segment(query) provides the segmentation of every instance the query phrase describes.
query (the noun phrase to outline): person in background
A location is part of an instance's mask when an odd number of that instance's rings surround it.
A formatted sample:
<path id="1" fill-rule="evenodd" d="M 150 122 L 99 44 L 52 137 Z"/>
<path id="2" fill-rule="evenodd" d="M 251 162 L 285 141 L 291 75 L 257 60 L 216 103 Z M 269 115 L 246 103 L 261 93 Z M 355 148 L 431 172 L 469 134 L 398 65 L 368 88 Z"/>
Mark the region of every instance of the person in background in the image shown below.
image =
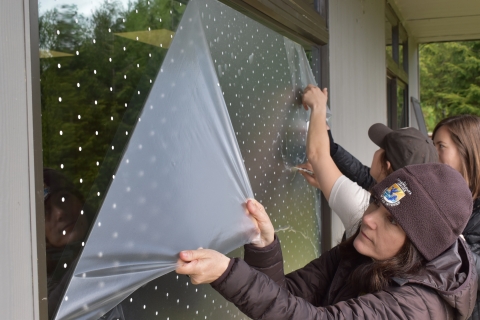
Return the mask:
<path id="1" fill-rule="evenodd" d="M 325 124 L 321 123 L 314 124 L 310 123 L 310 127 L 315 125 L 323 127 L 311 129 L 316 133 L 310 137 L 310 148 L 315 150 L 314 159 L 310 158 L 308 163 L 300 165 L 298 167 L 314 171 L 314 175 L 308 174 L 304 171 L 300 171 L 308 182 L 322 191 L 330 206 L 339 217 L 344 225 L 347 239 L 356 231 L 356 224 L 360 221 L 364 209 L 368 206 L 370 198 L 369 190 L 364 189 L 344 175 L 333 160 L 330 153 L 329 133 Z M 431 140 L 426 138 L 420 131 L 414 128 L 405 128 L 397 130 L 393 130 L 380 123 L 371 126 L 368 132 L 369 138 L 380 148 L 374 153 L 369 173 L 377 182 L 381 181 L 392 172 L 407 165 L 438 162 L 437 152 Z M 319 90 L 312 93 L 312 103 L 319 103 L 321 98 Z"/>
<path id="2" fill-rule="evenodd" d="M 470 218 L 462 234 L 473 253 L 474 261 L 475 259 L 477 273 L 480 273 L 480 117 L 472 115 L 460 115 L 447 118 L 439 122 L 433 130 L 432 137 L 435 146 L 439 156 L 439 161 L 449 165 L 459 172 L 464 178 L 469 186 L 471 192 L 473 207 Z M 375 178 L 371 175 L 371 169 L 364 165 L 347 151 L 339 145 L 334 142 L 331 134 L 329 130 L 330 148 L 330 153 L 335 163 L 343 174 L 363 188 L 368 190 L 376 184 Z M 480 320 L 480 295 L 476 301 L 474 310 L 470 319 Z M 311 177 L 303 174 L 307 181 L 311 182 Z M 303 167 L 309 167 L 308 164 Z"/>
<path id="3" fill-rule="evenodd" d="M 432 141 L 428 139 L 416 128 L 405 128 L 393 130 L 380 123 L 376 123 L 369 128 L 368 134 L 370 138 L 379 148 L 374 154 L 372 161 L 371 168 L 367 168 L 372 180 L 379 182 L 392 172 L 407 165 L 438 162 L 438 155 Z M 369 189 L 364 188 L 350 179 L 339 169 L 331 156 L 330 147 L 331 134 L 329 130 L 322 134 L 330 137 L 322 140 L 327 145 L 318 144 L 323 150 L 322 157 L 327 157 L 329 161 L 322 161 L 319 167 L 318 175 L 311 175 L 300 171 L 309 184 L 321 190 L 333 211 L 339 216 L 346 230 L 345 237 L 350 237 L 354 232 L 361 216 L 357 208 L 367 208 L 370 197 L 369 190 L 374 184 L 369 184 Z M 311 161 L 297 166 L 312 171 L 312 166 Z"/>

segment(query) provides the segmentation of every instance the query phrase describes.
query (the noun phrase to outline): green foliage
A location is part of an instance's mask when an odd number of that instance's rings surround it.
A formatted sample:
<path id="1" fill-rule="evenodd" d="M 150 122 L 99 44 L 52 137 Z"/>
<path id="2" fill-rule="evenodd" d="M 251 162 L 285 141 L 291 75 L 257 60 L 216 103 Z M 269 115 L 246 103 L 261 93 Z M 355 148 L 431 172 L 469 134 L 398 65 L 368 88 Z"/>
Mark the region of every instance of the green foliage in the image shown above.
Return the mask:
<path id="1" fill-rule="evenodd" d="M 79 14 L 76 5 L 60 5 L 46 12 L 39 19 L 40 49 L 65 53 L 71 56 L 45 58 L 41 59 L 41 87 L 43 144 L 44 166 L 60 170 L 73 182 L 86 197 L 91 206 L 98 208 L 110 183 L 142 109 L 166 54 L 167 49 L 117 36 L 117 33 L 163 29 L 175 31 L 185 8 L 184 4 L 169 0 L 137 0 L 124 9 L 119 2 L 105 1 L 88 17 Z"/>
<path id="2" fill-rule="evenodd" d="M 420 83 L 422 107 L 427 125 L 429 131 L 433 130 L 434 126 L 442 119 L 449 116 L 461 114 L 469 114 L 480 115 L 480 41 L 473 41 L 469 42 L 453 42 L 426 44 L 420 47 Z"/>

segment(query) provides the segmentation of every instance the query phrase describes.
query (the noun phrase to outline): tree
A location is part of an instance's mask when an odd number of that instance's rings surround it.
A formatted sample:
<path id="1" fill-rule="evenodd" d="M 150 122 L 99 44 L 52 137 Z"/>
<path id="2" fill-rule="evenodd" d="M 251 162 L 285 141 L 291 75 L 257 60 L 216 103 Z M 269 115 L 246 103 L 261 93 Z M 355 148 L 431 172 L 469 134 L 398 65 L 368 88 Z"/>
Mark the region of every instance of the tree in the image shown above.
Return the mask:
<path id="1" fill-rule="evenodd" d="M 175 32 L 185 8 L 180 2 L 166 0 L 139 0 L 129 3 L 128 8 L 123 8 L 121 3 L 110 0 L 102 2 L 88 18 L 78 13 L 78 8 L 74 5 L 59 5 L 54 9 L 46 11 L 39 19 L 40 49 L 69 55 L 41 59 L 41 85 L 43 145 L 44 166 L 62 170 L 74 183 L 85 196 L 92 207 L 96 208 L 100 205 L 132 132 L 168 49 L 119 36 L 121 33 L 165 29 Z"/>
<path id="2" fill-rule="evenodd" d="M 442 119 L 449 116 L 463 114 L 469 114 L 480 115 L 480 41 L 473 41 L 469 42 L 452 42 L 425 44 L 420 47 L 420 81 L 422 108 L 425 116 L 428 130 L 432 131 L 435 125 Z"/>

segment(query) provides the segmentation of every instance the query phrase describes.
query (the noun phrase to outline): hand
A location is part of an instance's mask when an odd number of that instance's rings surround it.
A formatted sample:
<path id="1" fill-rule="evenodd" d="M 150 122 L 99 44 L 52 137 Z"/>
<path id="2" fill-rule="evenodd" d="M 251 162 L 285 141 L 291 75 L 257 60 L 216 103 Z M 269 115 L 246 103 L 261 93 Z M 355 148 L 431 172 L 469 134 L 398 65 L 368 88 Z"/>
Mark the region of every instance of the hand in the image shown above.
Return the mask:
<path id="1" fill-rule="evenodd" d="M 312 112 L 315 109 L 321 109 L 318 111 L 324 111 L 326 116 L 326 106 L 328 98 L 328 91 L 327 87 L 322 90 L 316 86 L 309 84 L 304 90 L 303 98 L 302 103 L 306 111 L 309 107 L 312 108 Z"/>
<path id="2" fill-rule="evenodd" d="M 257 247 L 261 248 L 267 246 L 273 242 L 274 238 L 274 229 L 269 217 L 264 208 L 259 202 L 254 199 L 248 199 L 246 204 L 247 208 L 255 223 L 258 231 L 260 233 L 260 237 L 252 241 L 251 244 Z"/>
<path id="3" fill-rule="evenodd" d="M 320 187 L 316 179 L 315 175 L 311 175 L 303 171 L 299 171 L 299 172 L 305 179 L 310 185 L 316 188 L 320 189 Z M 313 168 L 310 163 L 307 162 L 303 164 L 297 165 L 297 167 L 309 170 L 313 172 Z"/>
<path id="4" fill-rule="evenodd" d="M 184 274 L 190 277 L 192 284 L 201 284 L 210 283 L 218 279 L 225 271 L 229 265 L 230 259 L 224 255 L 214 250 L 200 248 L 196 250 L 188 250 L 180 252 L 176 270 L 177 274 Z"/>

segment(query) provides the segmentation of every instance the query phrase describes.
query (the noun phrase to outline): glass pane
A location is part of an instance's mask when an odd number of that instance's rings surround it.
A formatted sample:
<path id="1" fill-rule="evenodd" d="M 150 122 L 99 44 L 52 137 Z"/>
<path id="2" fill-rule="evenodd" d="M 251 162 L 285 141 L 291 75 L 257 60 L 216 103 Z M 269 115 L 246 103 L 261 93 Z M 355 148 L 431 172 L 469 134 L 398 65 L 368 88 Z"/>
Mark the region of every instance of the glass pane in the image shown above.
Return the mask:
<path id="1" fill-rule="evenodd" d="M 389 20 L 386 17 L 385 19 L 385 34 L 386 52 L 387 56 L 391 57 L 393 59 L 392 43 L 393 27 Z"/>
<path id="2" fill-rule="evenodd" d="M 53 312 L 64 289 L 66 276 L 83 246 L 87 232 L 103 200 L 120 158 L 164 58 L 186 6 L 180 1 L 141 1 L 134 3 L 123 1 L 107 1 L 97 4 L 83 0 L 59 2 L 46 0 L 39 2 L 39 12 L 42 118 L 44 166 L 53 169 L 45 171 L 47 259 L 49 298 L 49 313 Z M 53 217 L 56 212 L 64 213 L 63 224 L 55 222 Z"/>
<path id="3" fill-rule="evenodd" d="M 407 124 L 405 120 L 405 111 L 406 113 L 405 106 L 405 89 L 399 85 L 397 87 L 397 122 L 398 128 L 401 128 L 406 126 Z"/>
<path id="4" fill-rule="evenodd" d="M 407 68 L 408 64 L 406 62 L 408 55 L 407 49 L 408 37 L 405 29 L 400 24 L 399 29 L 399 66 L 405 70 L 407 73 Z"/>
<path id="5" fill-rule="evenodd" d="M 132 136 L 139 128 L 139 115 L 149 110 L 151 96 L 160 92 L 152 89 L 160 75 L 162 66 L 173 61 L 164 60 L 179 28 L 186 6 L 195 2 L 163 0 L 124 2 L 105 2 L 97 6 L 82 0 L 60 2 L 44 0 L 39 2 L 40 14 L 42 115 L 44 164 L 54 170 L 46 173 L 54 176 L 46 185 L 46 211 L 52 213 L 49 197 L 57 196 L 58 204 L 75 213 L 76 227 L 68 226 L 57 244 L 47 235 L 47 252 L 50 294 L 69 277 L 92 223 L 105 204 L 113 188 L 124 172 L 120 160 L 129 152 Z M 282 241 L 286 272 L 297 269 L 319 255 L 320 221 L 316 194 L 291 167 L 305 160 L 305 144 L 308 115 L 300 106 L 301 92 L 306 84 L 315 80 L 308 71 L 308 61 L 300 46 L 218 2 L 209 0 L 200 2 L 198 10 L 204 35 L 191 41 L 204 41 L 210 51 L 210 59 L 219 82 L 206 80 L 203 73 L 192 72 L 187 62 L 179 66 L 186 68 L 185 77 L 202 79 L 207 92 L 222 89 L 217 98 L 223 101 L 227 109 L 255 198 L 264 204 Z M 208 286 L 192 286 L 186 278 L 169 273 L 146 284 L 130 295 L 104 318 L 115 317 L 122 319 L 195 318 L 223 319 L 244 316 Z M 159 128 L 153 135 L 167 136 L 172 133 Z M 163 108 L 171 108 L 177 100 L 171 97 Z M 213 177 L 207 177 L 202 187 L 207 190 Z M 59 197 L 57 186 L 68 193 Z M 236 250 L 231 255 L 240 256 L 242 251 Z M 86 247 L 96 246 L 87 239 Z M 140 160 L 149 161 L 136 151 Z M 160 229 L 165 219 L 158 219 Z M 171 246 L 172 240 L 160 245 Z M 173 79 L 184 74 L 172 74 Z M 189 183 L 180 179 L 179 184 Z M 63 299 L 60 292 L 56 298 Z"/>

